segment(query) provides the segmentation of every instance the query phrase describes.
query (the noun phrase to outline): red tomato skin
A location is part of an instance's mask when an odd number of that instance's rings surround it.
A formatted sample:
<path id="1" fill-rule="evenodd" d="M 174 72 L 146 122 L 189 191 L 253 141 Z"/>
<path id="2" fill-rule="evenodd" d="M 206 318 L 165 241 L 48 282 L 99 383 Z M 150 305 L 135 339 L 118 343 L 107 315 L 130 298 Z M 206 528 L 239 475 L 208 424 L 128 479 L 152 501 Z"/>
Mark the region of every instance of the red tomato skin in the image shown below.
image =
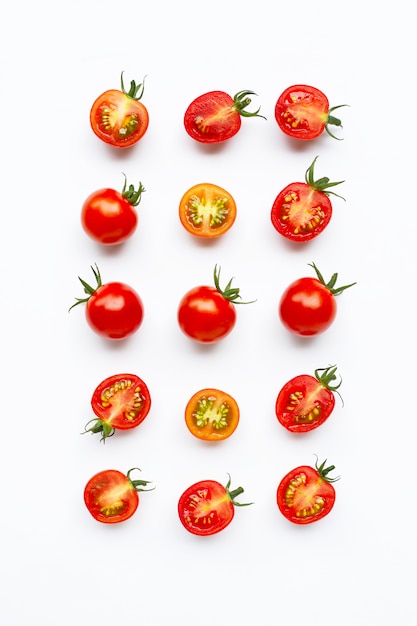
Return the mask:
<path id="1" fill-rule="evenodd" d="M 329 102 L 326 95 L 315 87 L 304 85 L 294 85 L 286 89 L 279 97 L 275 106 L 275 118 L 281 130 L 290 137 L 301 140 L 312 140 L 320 136 L 323 132 L 326 126 L 329 110 Z M 299 118 L 297 125 L 293 127 L 294 116 Z"/>
<path id="2" fill-rule="evenodd" d="M 324 423 L 333 411 L 335 404 L 335 398 L 333 392 L 318 381 L 314 376 L 308 375 L 298 375 L 287 382 L 282 388 L 277 396 L 275 409 L 278 421 L 289 431 L 295 433 L 302 433 L 310 431 L 318 427 Z M 314 409 L 319 410 L 319 415 L 310 421 L 297 421 L 295 416 L 309 412 Z M 292 399 L 295 394 L 301 394 L 298 403 L 294 403 Z"/>
<path id="3" fill-rule="evenodd" d="M 283 292 L 279 305 L 279 316 L 284 326 L 291 332 L 301 336 L 313 336 L 322 333 L 330 327 L 336 316 L 337 308 L 337 304 L 334 296 L 328 288 L 316 278 L 306 277 L 295 281 Z"/>
<path id="4" fill-rule="evenodd" d="M 209 144 L 220 143 L 230 139 L 237 134 L 241 127 L 241 117 L 238 111 L 233 108 L 235 103 L 232 97 L 228 94 L 222 91 L 213 91 L 202 95 L 193 100 L 186 110 L 184 117 L 184 125 L 187 133 L 195 140 L 201 143 Z"/>
<path id="5" fill-rule="evenodd" d="M 127 430 L 138 427 L 145 419 L 149 413 L 151 406 L 151 398 L 149 390 L 144 381 L 135 374 L 127 374 L 123 373 L 108 377 L 99 384 L 94 391 L 91 400 L 91 407 L 96 416 L 114 428 L 120 430 Z M 111 399 L 111 397 L 116 397 L 121 394 L 125 401 L 122 406 L 115 406 L 120 409 L 117 413 Z M 140 390 L 140 399 L 141 403 L 140 410 L 136 410 L 134 403 L 135 399 L 134 394 L 139 392 L 136 390 Z M 125 414 L 127 410 L 132 418 L 128 419 Z M 129 382 L 131 391 L 128 391 L 127 381 Z M 123 384 L 123 388 L 119 392 L 120 384 Z"/>
<path id="6" fill-rule="evenodd" d="M 232 330 L 236 322 L 236 312 L 235 307 L 232 303 L 222 296 L 216 288 L 209 286 L 201 286 L 194 288 L 187 292 L 180 302 L 178 309 L 178 322 L 181 329 L 188 337 L 198 342 L 205 343 L 213 343 L 225 338 Z"/>
<path id="7" fill-rule="evenodd" d="M 277 489 L 276 500 L 278 508 L 284 517 L 289 521 L 295 524 L 304 525 L 316 522 L 328 515 L 334 506 L 336 495 L 335 490 L 332 484 L 323 480 L 315 469 L 309 466 L 300 466 L 287 473 L 279 484 Z M 291 488 L 291 482 L 298 479 L 296 478 L 301 475 L 305 475 L 306 479 L 305 486 L 300 488 L 308 490 L 310 497 L 306 504 L 311 504 L 316 502 L 316 498 L 323 498 L 324 502 L 320 509 L 313 514 L 305 516 L 297 516 L 297 509 L 295 503 L 291 506 L 288 501 L 287 492 L 288 488 Z"/>
<path id="8" fill-rule="evenodd" d="M 93 239 L 99 243 L 105 245 L 113 245 L 122 243 L 132 236 L 137 227 L 138 221 L 137 213 L 133 205 L 119 192 L 112 189 L 106 188 L 94 192 L 86 199 L 82 207 L 81 216 L 81 221 L 84 231 Z"/>
<path id="9" fill-rule="evenodd" d="M 312 189 L 310 185 L 300 182 L 294 182 L 283 189 L 276 198 L 271 209 L 271 221 L 276 231 L 290 241 L 299 242 L 306 242 L 318 236 L 328 225 L 332 216 L 332 204 L 329 198 L 324 192 Z M 287 200 L 295 196 L 294 200 Z"/>
<path id="10" fill-rule="evenodd" d="M 125 521 L 133 516 L 137 509 L 139 504 L 139 497 L 137 491 L 130 485 L 129 480 L 126 475 L 116 470 L 104 470 L 94 475 L 87 483 L 84 490 L 84 501 L 86 506 L 90 513 L 96 521 L 107 524 L 119 523 Z M 117 494 L 117 502 L 121 512 L 111 513 L 112 503 L 111 492 L 113 488 Z M 108 516 L 102 511 L 107 507 L 109 511 Z"/>
<path id="11" fill-rule="evenodd" d="M 144 309 L 142 301 L 136 291 L 126 284 L 118 282 L 113 282 L 100 286 L 88 300 L 85 309 L 87 322 L 94 331 L 98 334 L 109 339 L 116 340 L 124 339 L 137 331 L 142 324 L 144 313 Z"/>
<path id="12" fill-rule="evenodd" d="M 96 99 L 91 108 L 90 115 L 90 125 L 95 135 L 105 143 L 114 147 L 123 149 L 133 146 L 143 137 L 147 130 L 149 123 L 149 115 L 147 109 L 140 101 L 130 97 L 121 91 L 116 89 L 112 89 L 104 92 Z M 123 131 L 124 121 L 134 118 L 136 125 L 135 130 L 124 134 Z M 114 116 L 114 123 L 105 121 L 110 117 Z"/>
<path id="13" fill-rule="evenodd" d="M 197 482 L 191 486 L 180 496 L 178 504 L 178 513 L 180 521 L 186 530 L 192 534 L 199 536 L 208 536 L 216 534 L 223 530 L 230 524 L 234 516 L 234 506 L 227 494 L 225 487 L 216 481 L 208 480 Z M 206 503 L 211 500 L 215 502 L 212 508 L 206 506 Z M 198 508 L 200 504 L 202 506 L 201 517 L 198 516 Z"/>

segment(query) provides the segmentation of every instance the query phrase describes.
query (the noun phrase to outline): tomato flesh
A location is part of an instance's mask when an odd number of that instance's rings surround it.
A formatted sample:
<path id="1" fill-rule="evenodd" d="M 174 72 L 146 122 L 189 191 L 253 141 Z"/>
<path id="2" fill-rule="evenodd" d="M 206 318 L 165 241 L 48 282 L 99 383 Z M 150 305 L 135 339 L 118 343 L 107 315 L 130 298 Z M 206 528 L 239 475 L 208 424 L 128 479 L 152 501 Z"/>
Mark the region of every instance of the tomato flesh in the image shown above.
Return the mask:
<path id="1" fill-rule="evenodd" d="M 300 140 L 311 140 L 316 138 L 322 134 L 326 126 L 329 112 L 329 102 L 325 94 L 316 88 L 305 85 L 295 85 L 286 89 L 279 97 L 276 103 L 275 110 L 275 117 L 279 127 L 287 135 Z"/>
<path id="2" fill-rule="evenodd" d="M 226 337 L 231 331 L 235 325 L 236 321 L 236 311 L 234 305 L 224 297 L 216 288 L 209 286 L 201 286 L 192 289 L 183 297 L 179 304 L 178 311 L 178 322 L 181 329 L 189 338 L 202 343 L 212 343 L 220 340 Z"/>
<path id="3" fill-rule="evenodd" d="M 178 512 L 180 520 L 183 525 L 190 533 L 201 536 L 212 535 L 221 531 L 230 524 L 234 516 L 234 506 L 224 486 L 217 482 L 210 480 L 198 482 L 191 486 L 181 495 L 178 505 Z"/>
<path id="4" fill-rule="evenodd" d="M 121 243 L 125 241 L 133 234 L 136 229 L 138 221 L 137 212 L 130 202 L 118 191 L 111 189 L 101 189 L 91 194 L 84 202 L 81 213 L 81 223 L 86 233 L 93 239 L 101 244 L 110 245 Z"/>
<path id="5" fill-rule="evenodd" d="M 112 428 L 122 430 L 126 430 L 134 428 L 143 422 L 150 410 L 151 404 L 151 400 L 149 391 L 144 381 L 137 376 L 132 374 L 118 374 L 107 378 L 98 385 L 93 394 L 91 401 L 91 405 L 94 412 L 101 421 L 107 424 Z"/>
<path id="6" fill-rule="evenodd" d="M 310 431 L 320 426 L 329 417 L 333 410 L 335 405 L 334 393 L 320 382 L 314 376 L 306 375 L 300 375 L 293 378 L 283 386 L 277 397 L 276 404 L 276 415 L 278 420 L 285 428 L 291 432 L 298 433 Z"/>
<path id="7" fill-rule="evenodd" d="M 98 334 L 107 338 L 117 340 L 123 339 L 137 331 L 142 322 L 144 313 L 143 304 L 138 294 L 129 286 L 123 283 L 117 282 L 113 282 L 100 286 L 88 300 L 86 306 L 86 319 L 91 328 Z"/>
<path id="8" fill-rule="evenodd" d="M 179 215 L 181 223 L 188 232 L 198 237 L 209 238 L 219 237 L 230 229 L 236 218 L 236 204 L 232 196 L 225 190 L 219 186 L 208 183 L 204 183 L 193 186 L 183 196 L 180 202 L 179 209 Z"/>
<path id="9" fill-rule="evenodd" d="M 139 503 L 139 497 L 137 491 L 134 489 L 126 475 L 116 470 L 105 470 L 94 475 L 88 482 L 84 491 L 84 500 L 87 508 L 91 514 L 97 521 L 108 524 L 121 522 L 130 518 L 135 512 Z"/>
<path id="10" fill-rule="evenodd" d="M 279 305 L 279 316 L 284 326 L 291 332 L 303 336 L 313 336 L 323 332 L 328 329 L 333 322 L 336 316 L 337 308 L 336 299 L 330 290 L 319 279 L 307 277 L 296 280 L 283 292 Z"/>
<path id="11" fill-rule="evenodd" d="M 277 504 L 279 509 L 286 519 L 296 524 L 309 524 L 318 521 L 327 515 L 334 506 L 336 494 L 333 485 L 322 478 L 315 468 L 308 466 L 301 466 L 289 472 L 281 481 L 277 490 Z"/>
<path id="12" fill-rule="evenodd" d="M 93 104 L 90 113 L 90 124 L 94 133 L 104 142 L 118 148 L 124 148 L 129 147 L 138 142 L 143 136 L 148 128 L 149 120 L 148 112 L 146 108 L 142 103 L 119 90 L 108 90 L 99 96 Z"/>
<path id="13" fill-rule="evenodd" d="M 187 404 L 185 411 L 185 419 L 187 427 L 194 436 L 205 441 L 214 441 L 223 440 L 231 436 L 238 426 L 239 418 L 239 408 L 234 398 L 225 392 L 212 388 L 208 388 L 197 392 L 192 396 Z"/>
<path id="14" fill-rule="evenodd" d="M 197 97 L 188 107 L 184 116 L 184 125 L 187 132 L 192 138 L 199 142 L 208 144 L 213 143 L 219 143 L 227 140 L 236 135 L 241 126 L 241 117 L 238 111 L 234 107 L 234 101 L 232 97 L 223 91 L 212 91 Z"/>

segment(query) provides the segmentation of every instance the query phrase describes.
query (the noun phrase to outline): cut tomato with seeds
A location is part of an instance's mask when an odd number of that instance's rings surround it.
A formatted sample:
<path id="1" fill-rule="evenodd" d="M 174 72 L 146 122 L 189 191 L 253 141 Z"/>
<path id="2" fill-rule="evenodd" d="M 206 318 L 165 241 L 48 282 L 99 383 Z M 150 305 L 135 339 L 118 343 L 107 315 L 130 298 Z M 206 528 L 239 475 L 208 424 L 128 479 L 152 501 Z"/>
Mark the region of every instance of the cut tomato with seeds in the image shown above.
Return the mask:
<path id="1" fill-rule="evenodd" d="M 310 431 L 322 425 L 332 413 L 335 405 L 335 392 L 339 393 L 338 390 L 341 384 L 341 380 L 335 384 L 337 367 L 333 366 L 315 370 L 315 375 L 298 375 L 287 382 L 282 388 L 277 396 L 275 409 L 277 418 L 281 425 L 291 432 L 296 433 L 302 433 Z"/>
<path id="2" fill-rule="evenodd" d="M 207 238 L 216 238 L 228 231 L 235 221 L 237 211 L 235 201 L 231 194 L 224 189 L 216 185 L 209 183 L 201 183 L 190 188 L 183 196 L 180 202 L 179 209 L 179 217 L 182 224 L 188 232 L 198 237 Z"/>
<path id="3" fill-rule="evenodd" d="M 107 378 L 98 385 L 92 395 L 91 404 L 93 411 L 97 417 L 86 424 L 85 431 L 94 434 L 101 433 L 101 440 L 105 441 L 107 437 L 112 436 L 116 430 L 129 430 L 135 428 L 144 421 L 150 411 L 151 399 L 148 388 L 142 379 L 133 374 L 118 374 Z"/>
<path id="4" fill-rule="evenodd" d="M 188 402 L 185 411 L 185 419 L 187 427 L 194 436 L 205 441 L 216 441 L 223 440 L 231 436 L 238 426 L 240 413 L 238 405 L 234 398 L 225 392 L 212 388 L 208 388 L 199 391 L 192 396 Z"/>
<path id="5" fill-rule="evenodd" d="M 340 478 L 330 478 L 329 473 L 335 469 L 334 465 L 325 468 L 326 461 L 319 466 L 317 462 L 315 467 L 305 466 L 300 466 L 290 471 L 280 482 L 277 489 L 276 499 L 279 510 L 286 519 L 295 524 L 309 524 L 318 521 L 330 513 L 335 503 L 336 493 L 332 483 Z"/>

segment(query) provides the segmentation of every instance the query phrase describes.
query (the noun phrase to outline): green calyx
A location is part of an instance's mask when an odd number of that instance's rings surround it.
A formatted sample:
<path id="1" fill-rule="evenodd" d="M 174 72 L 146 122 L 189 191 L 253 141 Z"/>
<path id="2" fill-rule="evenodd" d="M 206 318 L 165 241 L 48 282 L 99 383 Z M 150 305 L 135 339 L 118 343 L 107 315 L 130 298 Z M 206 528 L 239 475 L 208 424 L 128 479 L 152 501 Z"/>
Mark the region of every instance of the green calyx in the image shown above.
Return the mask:
<path id="1" fill-rule="evenodd" d="M 133 480 L 130 476 L 131 474 L 134 470 L 141 471 L 140 468 L 135 467 L 130 469 L 127 473 L 127 477 L 132 488 L 139 492 L 147 491 L 151 491 L 155 489 L 155 487 L 153 487 L 149 489 L 144 489 L 140 487 L 145 487 L 153 481 L 148 481 L 137 479 Z"/>
<path id="2" fill-rule="evenodd" d="M 87 294 L 87 298 L 76 298 L 76 302 L 69 308 L 69 311 L 81 303 L 85 303 L 89 300 L 91 296 L 95 294 L 98 288 L 102 286 L 102 281 L 100 273 L 96 264 L 95 267 L 91 266 L 94 276 L 96 280 L 96 287 L 92 287 L 85 281 L 82 278 L 78 277 L 81 283 L 84 288 L 84 292 Z"/>
<path id="3" fill-rule="evenodd" d="M 305 176 L 305 181 L 312 189 L 323 192 L 327 195 L 334 195 L 344 200 L 345 200 L 342 196 L 327 190 L 331 187 L 333 187 L 343 183 L 344 181 L 331 182 L 328 177 L 323 177 L 316 180 L 314 178 L 314 169 L 318 156 L 316 156 L 312 163 L 306 171 Z"/>
<path id="4" fill-rule="evenodd" d="M 244 490 L 241 486 L 231 491 L 230 488 L 231 483 L 231 479 L 230 474 L 228 474 L 229 478 L 229 479 L 225 487 L 226 492 L 228 497 L 234 506 L 248 506 L 253 504 L 253 502 L 247 503 L 240 503 L 235 501 L 235 498 L 239 495 L 244 492 Z"/>
<path id="5" fill-rule="evenodd" d="M 254 112 L 249 112 L 244 110 L 252 101 L 249 95 L 257 95 L 254 91 L 244 90 L 235 94 L 234 99 L 233 97 L 234 102 L 233 109 L 237 111 L 241 116 L 246 117 L 262 117 L 263 119 L 267 119 L 263 115 L 259 115 L 260 107 Z"/>
<path id="6" fill-rule="evenodd" d="M 241 298 L 240 293 L 240 289 L 231 286 L 232 284 L 233 278 L 229 281 L 223 290 L 220 286 L 220 277 L 221 267 L 216 265 L 214 269 L 214 283 L 217 290 L 225 299 L 235 304 L 250 304 L 256 301 L 244 302 L 236 301 Z"/>
<path id="7" fill-rule="evenodd" d="M 326 368 L 322 368 L 316 369 L 314 373 L 316 378 L 321 385 L 325 387 L 329 390 L 338 394 L 341 399 L 343 405 L 343 399 L 340 394 L 338 390 L 342 384 L 342 380 L 340 376 L 337 384 L 332 384 L 332 382 L 337 380 L 336 372 L 338 367 L 332 365 Z"/>
<path id="8" fill-rule="evenodd" d="M 330 114 L 337 109 L 346 106 L 350 106 L 345 104 L 344 104 L 342 105 L 338 105 L 330 108 L 328 112 L 328 115 L 325 127 L 327 133 L 333 138 L 338 140 L 342 140 L 342 138 L 340 138 L 331 133 L 331 132 L 328 127 L 331 125 L 334 126 L 341 127 L 342 129 L 342 125 L 341 120 Z"/>
<path id="9" fill-rule="evenodd" d="M 315 270 L 317 277 L 322 284 L 335 296 L 339 295 L 341 293 L 345 290 L 356 284 L 356 282 L 343 286 L 337 287 L 335 286 L 338 277 L 338 273 L 334 273 L 329 281 L 326 283 L 322 275 L 314 263 L 308 264 Z"/>
<path id="10" fill-rule="evenodd" d="M 140 100 L 142 97 L 144 92 L 145 76 L 142 83 L 138 84 L 132 80 L 130 84 L 130 88 L 128 92 L 125 88 L 123 77 L 123 71 L 121 74 L 121 89 L 124 94 L 129 97 L 135 100 Z"/>
<path id="11" fill-rule="evenodd" d="M 133 206 L 138 206 L 141 200 L 141 194 L 147 190 L 144 187 L 140 181 L 137 189 L 131 184 L 127 187 L 127 178 L 125 174 L 123 174 L 125 180 L 124 185 L 122 191 L 122 196 Z"/>
<path id="12" fill-rule="evenodd" d="M 100 440 L 104 443 L 107 438 L 114 435 L 115 430 L 109 423 L 105 422 L 99 418 L 94 418 L 87 423 L 84 431 L 82 434 L 89 432 L 92 434 L 102 433 L 102 436 Z M 88 428 L 91 423 L 93 425 Z"/>
<path id="13" fill-rule="evenodd" d="M 335 468 L 334 464 L 326 468 L 325 466 L 327 462 L 327 458 L 320 466 L 318 463 L 318 458 L 316 455 L 316 462 L 315 467 L 318 473 L 323 480 L 327 482 L 332 483 L 338 481 L 340 478 L 340 476 L 336 477 L 333 478 L 328 476 L 329 473 L 335 469 Z"/>

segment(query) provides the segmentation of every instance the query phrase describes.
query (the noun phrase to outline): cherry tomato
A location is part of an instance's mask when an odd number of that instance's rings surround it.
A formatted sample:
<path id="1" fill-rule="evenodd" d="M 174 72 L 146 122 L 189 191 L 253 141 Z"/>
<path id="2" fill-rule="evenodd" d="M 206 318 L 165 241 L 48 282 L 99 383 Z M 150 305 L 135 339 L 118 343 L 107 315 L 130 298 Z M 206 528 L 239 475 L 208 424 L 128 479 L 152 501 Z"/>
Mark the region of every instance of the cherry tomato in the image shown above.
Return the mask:
<path id="1" fill-rule="evenodd" d="M 198 237 L 207 238 L 216 238 L 228 231 L 233 224 L 236 218 L 236 203 L 230 193 L 218 186 L 210 183 L 205 183 L 192 186 L 183 196 L 180 202 L 179 209 L 179 217 L 182 224 L 188 232 Z"/>
<path id="2" fill-rule="evenodd" d="M 333 111 L 347 105 L 340 105 L 329 108 L 329 102 L 325 94 L 316 88 L 308 85 L 294 85 L 286 89 L 279 97 L 276 103 L 275 110 L 275 117 L 279 127 L 286 134 L 291 137 L 302 140 L 311 140 L 320 136 L 325 129 L 333 138 L 339 139 L 329 131 L 329 126 L 341 127 L 341 121 L 332 115 Z"/>
<path id="3" fill-rule="evenodd" d="M 118 374 L 107 378 L 100 383 L 93 392 L 91 403 L 92 409 L 97 417 L 87 423 L 84 432 L 98 433 L 102 434 L 101 441 L 114 434 L 116 430 L 129 430 L 135 428 L 144 421 L 150 410 L 151 404 L 151 399 L 149 391 L 144 381 L 134 374 Z"/>
<path id="4" fill-rule="evenodd" d="M 207 286 L 199 286 L 192 289 L 184 295 L 179 304 L 178 311 L 178 321 L 180 328 L 189 338 L 202 343 L 213 343 L 225 338 L 234 328 L 236 321 L 236 312 L 234 304 L 245 304 L 237 301 L 241 297 L 238 289 L 231 286 L 232 278 L 223 291 L 219 284 L 220 276 L 220 270 L 215 265 L 214 274 L 215 287 Z"/>
<path id="5" fill-rule="evenodd" d="M 341 384 L 341 379 L 336 385 L 331 382 L 336 380 L 336 366 L 329 367 L 315 370 L 315 375 L 298 375 L 287 382 L 280 391 L 276 400 L 276 416 L 281 425 L 291 432 L 296 433 L 301 433 L 313 430 L 323 424 L 331 414 L 335 405 L 335 395 Z"/>
<path id="6" fill-rule="evenodd" d="M 112 89 L 104 92 L 93 103 L 90 113 L 90 125 L 96 136 L 104 142 L 118 148 L 127 148 L 138 142 L 143 136 L 148 128 L 149 118 L 147 109 L 140 101 L 144 92 L 144 81 L 138 85 L 131 80 L 129 92 L 124 89 L 123 73 L 121 73 L 121 90 Z"/>
<path id="7" fill-rule="evenodd" d="M 273 204 L 271 212 L 271 220 L 274 227 L 280 234 L 291 241 L 300 242 L 306 242 L 318 236 L 326 227 L 330 221 L 332 214 L 332 204 L 328 196 L 335 193 L 327 190 L 330 188 L 340 184 L 345 181 L 331 182 L 327 176 L 314 181 L 314 168 L 317 156 L 305 173 L 305 182 L 295 182 L 288 185 L 279 193 Z"/>
<path id="8" fill-rule="evenodd" d="M 95 267 L 91 267 L 98 286 L 94 288 L 87 284 L 83 279 L 79 278 L 87 298 L 76 298 L 76 302 L 71 306 L 69 310 L 82 303 L 86 303 L 86 319 L 91 328 L 98 334 L 109 339 L 116 340 L 124 339 L 137 331 L 142 323 L 144 312 L 142 300 L 133 288 L 121 282 L 114 282 L 103 284 L 99 270 Z"/>
<path id="9" fill-rule="evenodd" d="M 286 519 L 295 524 L 310 524 L 323 518 L 331 511 L 335 502 L 336 494 L 332 483 L 340 478 L 331 478 L 327 475 L 336 467 L 333 465 L 325 469 L 326 461 L 319 466 L 316 462 L 315 468 L 308 466 L 300 466 L 290 471 L 279 483 L 276 496 L 278 508 Z"/>
<path id="10" fill-rule="evenodd" d="M 241 487 L 230 492 L 231 479 L 229 475 L 229 480 L 226 486 L 212 480 L 204 480 L 196 483 L 186 489 L 179 499 L 178 506 L 178 512 L 179 518 L 184 528 L 194 535 L 203 536 L 213 535 L 221 531 L 230 524 L 234 516 L 234 506 L 247 506 L 253 503 L 248 503 L 244 504 L 236 502 L 235 498 L 245 490 Z"/>
<path id="11" fill-rule="evenodd" d="M 329 282 L 325 283 L 323 277 L 313 262 L 310 266 L 316 271 L 317 278 L 311 277 L 300 278 L 289 285 L 282 295 L 279 305 L 279 316 L 284 326 L 291 332 L 303 336 L 313 336 L 323 332 L 329 328 L 335 319 L 337 308 L 335 297 L 356 283 L 340 287 L 335 287 L 338 275 L 337 273 L 333 274 Z"/>
<path id="12" fill-rule="evenodd" d="M 132 184 L 127 187 L 126 176 L 122 192 L 107 188 L 101 189 L 94 192 L 86 199 L 82 207 L 81 216 L 82 227 L 89 236 L 100 244 L 109 245 L 119 244 L 127 240 L 136 230 L 138 218 L 135 208 L 140 204 L 141 194 L 146 190 L 140 182 L 137 190 Z"/>
<path id="13" fill-rule="evenodd" d="M 102 471 L 94 475 L 87 483 L 84 490 L 84 502 L 91 515 L 98 521 L 103 523 L 110 524 L 122 522 L 132 517 L 139 505 L 139 497 L 138 493 L 144 491 L 149 491 L 149 489 L 141 489 L 150 483 L 144 480 L 132 480 L 131 473 L 135 470 L 141 471 L 138 468 L 132 468 L 126 475 L 117 470 L 110 469 Z"/>
<path id="14" fill-rule="evenodd" d="M 260 108 L 253 112 L 244 111 L 251 102 L 250 95 L 257 95 L 252 91 L 245 90 L 237 93 L 233 98 L 228 94 L 222 91 L 213 91 L 201 95 L 191 102 L 184 115 L 184 123 L 185 129 L 189 136 L 200 143 L 211 144 L 219 143 L 228 140 L 237 134 L 241 127 L 241 117 L 264 117 L 259 114 Z"/>
<path id="15" fill-rule="evenodd" d="M 217 441 L 225 439 L 231 436 L 238 426 L 240 413 L 238 405 L 234 398 L 225 392 L 217 389 L 209 388 L 198 391 L 192 396 L 188 402 L 185 411 L 185 421 L 188 428 L 193 435 L 198 438 L 207 441 Z"/>

